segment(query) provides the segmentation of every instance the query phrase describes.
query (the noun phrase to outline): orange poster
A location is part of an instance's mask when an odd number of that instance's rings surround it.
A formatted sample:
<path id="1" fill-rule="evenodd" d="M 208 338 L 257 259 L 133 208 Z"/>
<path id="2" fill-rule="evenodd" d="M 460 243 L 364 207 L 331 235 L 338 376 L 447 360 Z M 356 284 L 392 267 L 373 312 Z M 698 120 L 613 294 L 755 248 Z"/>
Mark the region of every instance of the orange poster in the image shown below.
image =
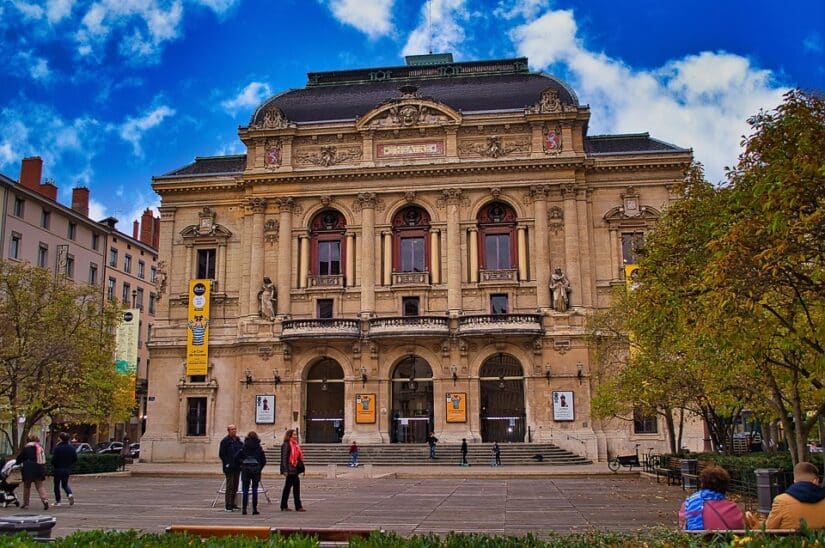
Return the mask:
<path id="1" fill-rule="evenodd" d="M 446 394 L 446 422 L 451 423 L 459 423 L 466 422 L 466 393 L 460 393 L 452 392 Z"/>
<path id="2" fill-rule="evenodd" d="M 375 394 L 372 393 L 368 394 L 356 394 L 356 423 L 363 424 L 376 422 L 375 402 L 376 398 Z"/>

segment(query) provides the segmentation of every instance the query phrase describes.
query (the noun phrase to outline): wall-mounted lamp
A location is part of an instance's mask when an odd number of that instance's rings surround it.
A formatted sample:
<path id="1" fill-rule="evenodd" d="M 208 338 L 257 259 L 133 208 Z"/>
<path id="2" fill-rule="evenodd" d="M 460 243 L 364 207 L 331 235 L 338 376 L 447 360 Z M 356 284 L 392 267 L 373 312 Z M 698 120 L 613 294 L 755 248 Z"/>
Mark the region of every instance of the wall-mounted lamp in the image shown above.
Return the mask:
<path id="1" fill-rule="evenodd" d="M 577 373 L 576 375 L 580 384 L 582 383 L 583 377 L 583 365 L 579 360 L 576 365 L 577 369 Z"/>
<path id="2" fill-rule="evenodd" d="M 321 386 L 321 390 L 323 391 L 327 391 L 328 387 L 326 378 L 323 378 L 322 381 Z"/>
<path id="3" fill-rule="evenodd" d="M 273 379 L 275 386 L 279 385 L 282 381 L 278 369 L 274 369 L 273 372 Z"/>
<path id="4" fill-rule="evenodd" d="M 456 383 L 458 379 L 457 371 L 458 367 L 456 365 L 452 365 L 454 366 L 451 366 L 451 374 L 454 386 Z"/>
<path id="5" fill-rule="evenodd" d="M 545 376 L 548 385 L 550 384 L 551 374 L 551 368 L 548 364 L 546 367 L 545 365 Z"/>
<path id="6" fill-rule="evenodd" d="M 499 377 L 499 379 L 498 388 L 503 391 L 505 387 L 504 377 L 503 375 Z"/>
<path id="7" fill-rule="evenodd" d="M 360 370 L 362 383 L 362 387 L 364 387 L 366 383 L 368 378 L 367 375 L 367 369 L 363 366 Z"/>
<path id="8" fill-rule="evenodd" d="M 244 381 L 247 386 L 249 386 L 253 381 L 252 373 L 248 368 L 245 372 L 245 376 Z"/>

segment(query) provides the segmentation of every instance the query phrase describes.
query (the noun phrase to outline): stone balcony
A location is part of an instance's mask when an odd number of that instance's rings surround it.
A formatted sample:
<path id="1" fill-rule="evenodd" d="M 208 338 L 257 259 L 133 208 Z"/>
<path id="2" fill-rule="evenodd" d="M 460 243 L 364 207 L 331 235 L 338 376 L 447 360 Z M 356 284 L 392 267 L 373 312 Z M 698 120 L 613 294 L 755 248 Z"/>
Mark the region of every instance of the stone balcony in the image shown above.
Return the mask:
<path id="1" fill-rule="evenodd" d="M 545 332 L 542 324 L 541 315 L 535 314 L 501 314 L 497 315 L 471 315 L 459 317 L 458 335 L 463 336 L 486 335 L 526 335 L 530 336 L 541 335 Z"/>
<path id="2" fill-rule="evenodd" d="M 449 318 L 445 316 L 407 316 L 403 317 L 395 317 L 373 318 L 369 320 L 369 337 L 423 337 L 430 336 L 445 337 L 449 335 Z"/>
<path id="3" fill-rule="evenodd" d="M 360 324 L 360 320 L 356 319 L 311 319 L 287 320 L 282 322 L 281 340 L 318 339 L 355 339 L 359 338 L 361 333 Z"/>

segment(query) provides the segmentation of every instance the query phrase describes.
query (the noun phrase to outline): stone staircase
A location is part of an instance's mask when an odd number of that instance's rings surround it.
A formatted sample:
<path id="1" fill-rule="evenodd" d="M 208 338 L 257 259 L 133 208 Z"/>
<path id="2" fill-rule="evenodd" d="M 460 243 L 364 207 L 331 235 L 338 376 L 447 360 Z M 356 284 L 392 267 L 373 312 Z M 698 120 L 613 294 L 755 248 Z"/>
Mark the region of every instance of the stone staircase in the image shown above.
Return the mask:
<path id="1" fill-rule="evenodd" d="M 429 449 L 426 444 L 359 444 L 359 463 L 392 466 L 418 466 L 431 464 L 457 464 L 461 461 L 460 444 L 451 444 L 439 443 L 437 447 L 437 458 L 434 462 L 428 459 Z M 500 443 L 502 465 L 538 465 L 542 466 L 592 464 L 590 460 L 552 444 L 544 443 Z M 348 444 L 306 444 L 302 446 L 305 462 L 315 465 L 335 464 L 344 465 L 349 463 Z M 490 465 L 492 458 L 492 443 L 469 443 L 468 448 L 468 462 L 472 465 Z M 267 463 L 277 464 L 280 459 L 280 446 L 266 449 Z M 544 460 L 540 462 L 533 457 L 540 454 Z"/>

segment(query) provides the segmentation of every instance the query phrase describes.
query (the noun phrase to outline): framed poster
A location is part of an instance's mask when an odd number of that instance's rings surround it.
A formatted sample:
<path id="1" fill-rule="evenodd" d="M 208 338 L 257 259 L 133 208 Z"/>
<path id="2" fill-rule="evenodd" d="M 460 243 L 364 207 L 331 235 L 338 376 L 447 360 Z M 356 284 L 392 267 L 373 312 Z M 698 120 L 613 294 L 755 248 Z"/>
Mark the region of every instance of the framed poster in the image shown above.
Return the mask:
<path id="1" fill-rule="evenodd" d="M 274 424 L 275 420 L 275 395 L 256 395 L 256 424 Z"/>
<path id="2" fill-rule="evenodd" d="M 446 394 L 446 423 L 462 423 L 467 421 L 466 412 L 466 393 L 450 392 Z"/>
<path id="3" fill-rule="evenodd" d="M 571 391 L 553 391 L 552 395 L 553 415 L 553 420 L 558 421 L 573 421 L 575 416 L 574 411 L 574 393 Z"/>
<path id="4" fill-rule="evenodd" d="M 356 423 L 362 424 L 375 423 L 376 421 L 376 413 L 375 406 L 376 396 L 373 392 L 366 394 L 356 394 Z"/>

